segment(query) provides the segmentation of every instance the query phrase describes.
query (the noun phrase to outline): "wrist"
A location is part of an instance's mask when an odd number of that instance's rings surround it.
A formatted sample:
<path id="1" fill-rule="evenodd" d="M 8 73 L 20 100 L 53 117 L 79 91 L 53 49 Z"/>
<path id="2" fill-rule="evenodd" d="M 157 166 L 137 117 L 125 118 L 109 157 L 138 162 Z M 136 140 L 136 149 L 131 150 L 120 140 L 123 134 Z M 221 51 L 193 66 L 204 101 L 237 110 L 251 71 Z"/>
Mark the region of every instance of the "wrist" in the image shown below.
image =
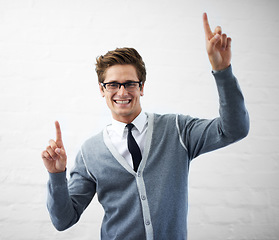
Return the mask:
<path id="1" fill-rule="evenodd" d="M 220 73 L 226 71 L 230 66 L 231 68 L 231 63 L 230 65 L 225 68 L 224 68 L 220 70 L 218 70 L 212 69 L 212 73 Z"/>
<path id="2" fill-rule="evenodd" d="M 66 171 L 66 167 L 64 170 L 49 170 L 47 171 L 51 174 L 54 174 L 61 173 Z"/>
<path id="3" fill-rule="evenodd" d="M 217 66 L 214 66 L 212 63 L 212 71 L 216 71 L 216 72 L 225 70 L 226 69 L 232 64 L 230 62 L 229 64 Z"/>

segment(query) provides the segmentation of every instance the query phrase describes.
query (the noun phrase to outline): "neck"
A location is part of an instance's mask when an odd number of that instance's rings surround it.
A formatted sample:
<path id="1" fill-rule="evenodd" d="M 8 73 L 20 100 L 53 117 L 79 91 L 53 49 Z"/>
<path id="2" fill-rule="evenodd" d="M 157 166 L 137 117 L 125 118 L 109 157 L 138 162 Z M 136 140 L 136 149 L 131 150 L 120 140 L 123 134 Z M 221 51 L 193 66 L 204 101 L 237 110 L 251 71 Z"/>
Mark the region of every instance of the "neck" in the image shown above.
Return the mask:
<path id="1" fill-rule="evenodd" d="M 128 124 L 134 121 L 134 119 L 138 117 L 141 112 L 140 110 L 140 112 L 134 115 L 124 116 L 112 116 L 114 120 L 127 124 Z"/>

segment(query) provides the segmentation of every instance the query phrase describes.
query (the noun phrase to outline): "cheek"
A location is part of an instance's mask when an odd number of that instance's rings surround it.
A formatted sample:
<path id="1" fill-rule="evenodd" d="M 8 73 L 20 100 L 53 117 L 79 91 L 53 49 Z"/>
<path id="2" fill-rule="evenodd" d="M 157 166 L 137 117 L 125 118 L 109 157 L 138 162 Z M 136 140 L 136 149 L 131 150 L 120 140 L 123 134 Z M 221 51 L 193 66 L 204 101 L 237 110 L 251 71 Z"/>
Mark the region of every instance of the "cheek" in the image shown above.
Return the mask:
<path id="1" fill-rule="evenodd" d="M 108 94 L 104 95 L 104 96 L 108 105 L 112 105 L 113 103 L 112 96 Z"/>

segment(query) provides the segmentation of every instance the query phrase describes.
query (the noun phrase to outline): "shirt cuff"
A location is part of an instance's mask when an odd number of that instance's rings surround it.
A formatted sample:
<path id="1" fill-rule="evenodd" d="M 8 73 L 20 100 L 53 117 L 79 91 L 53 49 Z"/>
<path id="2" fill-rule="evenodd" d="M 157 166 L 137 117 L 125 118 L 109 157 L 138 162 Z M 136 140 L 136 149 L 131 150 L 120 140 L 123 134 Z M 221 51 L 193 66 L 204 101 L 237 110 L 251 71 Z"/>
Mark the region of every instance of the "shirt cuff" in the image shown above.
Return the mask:
<path id="1" fill-rule="evenodd" d="M 64 172 L 56 173 L 50 173 L 49 171 L 49 181 L 51 185 L 53 185 L 57 186 L 67 184 L 66 173 L 66 169 Z"/>
<path id="2" fill-rule="evenodd" d="M 229 69 L 230 67 L 231 69 L 231 65 L 230 64 L 227 68 L 220 70 L 212 70 L 213 75 L 214 74 L 221 73 Z"/>

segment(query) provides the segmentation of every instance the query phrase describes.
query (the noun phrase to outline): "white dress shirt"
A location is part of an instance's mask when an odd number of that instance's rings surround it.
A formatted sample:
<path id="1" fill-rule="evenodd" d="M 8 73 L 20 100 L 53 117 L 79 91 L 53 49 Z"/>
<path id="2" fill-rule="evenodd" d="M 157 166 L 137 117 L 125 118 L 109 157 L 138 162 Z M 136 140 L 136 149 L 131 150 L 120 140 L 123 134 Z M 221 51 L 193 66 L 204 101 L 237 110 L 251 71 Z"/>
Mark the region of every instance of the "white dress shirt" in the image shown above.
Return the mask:
<path id="1" fill-rule="evenodd" d="M 112 143 L 116 149 L 124 158 L 133 169 L 133 164 L 132 157 L 128 149 L 127 142 L 127 138 L 128 130 L 126 127 L 127 123 L 120 122 L 114 119 L 112 119 L 112 124 L 108 125 L 107 127 L 107 131 Z M 136 117 L 132 123 L 136 126 L 132 129 L 132 134 L 140 148 L 142 155 L 143 155 L 146 134 L 148 122 L 147 121 L 147 115 L 141 111 L 141 113 Z"/>

